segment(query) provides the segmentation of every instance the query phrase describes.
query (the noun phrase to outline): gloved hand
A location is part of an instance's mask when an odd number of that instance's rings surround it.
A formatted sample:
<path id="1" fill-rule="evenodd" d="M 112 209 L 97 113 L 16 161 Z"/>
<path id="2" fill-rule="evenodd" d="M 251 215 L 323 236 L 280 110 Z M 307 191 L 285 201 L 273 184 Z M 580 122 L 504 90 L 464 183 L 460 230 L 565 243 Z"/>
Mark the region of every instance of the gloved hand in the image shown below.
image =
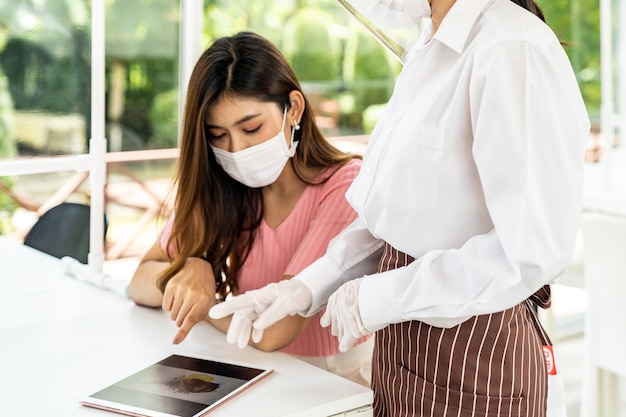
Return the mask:
<path id="1" fill-rule="evenodd" d="M 367 330 L 363 324 L 360 313 L 358 296 L 360 284 L 364 278 L 360 278 L 348 282 L 344 284 L 334 293 L 330 297 L 327 304 L 325 312 L 319 321 L 323 328 L 331 325 L 331 333 L 339 338 L 339 347 L 340 351 L 345 352 L 353 346 L 356 341 L 362 337 L 371 333 Z"/>
<path id="2" fill-rule="evenodd" d="M 227 342 L 232 343 L 237 343 L 238 347 L 243 348 L 247 345 L 251 335 L 253 342 L 258 343 L 262 338 L 264 330 L 287 316 L 291 316 L 309 309 L 312 303 L 312 294 L 308 287 L 300 281 L 291 279 L 269 284 L 257 290 L 249 291 L 212 307 L 209 312 L 209 316 L 214 319 L 219 319 L 233 314 L 227 333 Z"/>

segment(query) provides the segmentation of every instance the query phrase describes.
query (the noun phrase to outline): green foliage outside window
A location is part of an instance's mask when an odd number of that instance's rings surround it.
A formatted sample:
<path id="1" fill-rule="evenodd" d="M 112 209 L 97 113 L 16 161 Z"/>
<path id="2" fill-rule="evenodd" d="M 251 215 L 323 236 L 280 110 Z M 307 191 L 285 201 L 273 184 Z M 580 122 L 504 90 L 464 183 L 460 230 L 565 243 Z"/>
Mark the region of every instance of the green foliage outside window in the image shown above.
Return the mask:
<path id="1" fill-rule="evenodd" d="M 178 89 L 171 89 L 155 96 L 150 109 L 150 120 L 152 124 L 154 146 L 159 149 L 164 148 L 174 148 L 177 146 L 178 132 L 177 118 L 178 104 Z"/>
<path id="2" fill-rule="evenodd" d="M 565 45 L 565 48 L 577 77 L 591 120 L 599 118 L 601 99 L 600 90 L 600 13 L 598 0 L 537 0 L 545 15 L 547 23 Z"/>
<path id="3" fill-rule="evenodd" d="M 395 81 L 396 75 L 400 69 L 400 64 L 373 38 L 363 31 L 355 31 L 346 43 L 343 75 L 346 82 L 346 93 L 352 93 L 354 100 L 354 107 L 347 114 L 353 119 L 348 123 L 362 128 L 365 133 L 371 133 L 372 127 L 372 115 L 381 113 L 374 109 L 379 109 L 381 105 L 386 103 L 391 95 Z M 370 109 L 366 116 L 366 109 Z"/>
<path id="4" fill-rule="evenodd" d="M 256 31 L 278 45 L 290 61 L 305 87 L 339 103 L 341 110 L 341 122 L 349 135 L 363 128 L 363 113 L 369 106 L 383 104 L 388 98 L 399 67 L 385 50 L 366 34 L 356 21 L 338 6 L 335 0 L 260 0 L 253 2 L 234 0 L 205 0 L 205 31 L 202 42 L 206 47 L 212 39 L 242 30 Z M 7 45 L 4 51 L 0 50 L 0 64 L 9 80 L 9 87 L 15 109 L 82 114 L 87 130 L 90 125 L 90 87 L 89 4 L 87 0 L 16 0 L 0 5 L 0 26 L 5 31 Z M 122 65 L 126 68 L 127 79 L 123 111 L 118 122 L 140 139 L 145 149 L 176 144 L 172 115 L 176 115 L 177 105 L 173 97 L 177 82 L 179 1 L 163 0 L 143 0 L 139 2 L 108 0 L 107 5 L 107 67 Z M 564 42 L 592 118 L 596 117 L 600 109 L 600 20 L 597 0 L 538 0 L 546 15 L 547 22 Z M 15 21 L 17 7 L 34 14 L 49 25 L 38 31 L 17 31 Z M 107 99 L 112 87 L 107 77 Z"/>
<path id="5" fill-rule="evenodd" d="M 340 69 L 341 61 L 339 40 L 329 34 L 329 27 L 332 23 L 332 16 L 322 10 L 314 8 L 303 8 L 295 13 L 286 24 L 282 44 L 282 52 L 290 63 L 300 81 L 305 82 L 311 81 L 316 82 L 336 83 L 341 74 Z"/>
<path id="6" fill-rule="evenodd" d="M 15 143 L 13 140 L 12 125 L 12 118 L 13 106 L 7 83 L 7 79 L 0 67 L 0 159 L 14 156 L 16 152 Z M 15 202 L 6 194 L 0 191 L 0 234 L 5 234 L 12 229 L 10 219 L 12 214 L 16 207 Z M 13 184 L 13 179 L 4 177 L 0 181 L 10 189 Z"/>
<path id="7" fill-rule="evenodd" d="M 202 45 L 207 47 L 213 39 L 245 30 L 255 31 L 269 39 L 281 49 L 292 65 L 310 99 L 334 100 L 340 109 L 339 134 L 370 133 L 390 94 L 401 66 L 333 0 L 204 0 L 205 22 Z M 55 115 L 78 114 L 84 119 L 85 138 L 89 138 L 91 106 L 89 0 L 0 0 L 0 158 L 12 157 L 24 149 L 17 146 L 12 121 L 15 112 L 42 112 Z M 114 123 L 122 127 L 124 138 L 131 138 L 132 147 L 123 144 L 122 149 L 146 149 L 177 146 L 178 98 L 178 44 L 180 0 L 107 0 L 106 29 L 106 60 L 107 125 Z M 537 0 L 545 14 L 548 24 L 563 42 L 575 72 L 592 121 L 598 121 L 601 101 L 600 74 L 600 12 L 597 0 Z M 11 227 L 6 213 L 12 213 L 17 204 L 9 197 L 0 192 L 0 235 Z M 122 111 L 116 116 L 111 116 L 109 104 L 113 94 L 123 97 Z M 111 75 L 112 67 L 123 68 L 125 83 L 113 86 Z M 17 16 L 28 16 L 38 23 L 34 26 L 26 27 Z M 0 180 L 11 188 L 16 179 L 4 177 Z"/>

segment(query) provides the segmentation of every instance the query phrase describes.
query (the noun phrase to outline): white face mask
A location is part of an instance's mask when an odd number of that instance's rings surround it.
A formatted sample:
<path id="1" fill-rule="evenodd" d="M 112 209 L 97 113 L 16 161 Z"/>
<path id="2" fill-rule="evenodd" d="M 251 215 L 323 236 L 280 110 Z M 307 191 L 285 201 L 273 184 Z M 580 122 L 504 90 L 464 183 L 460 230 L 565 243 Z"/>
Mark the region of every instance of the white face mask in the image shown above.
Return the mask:
<path id="1" fill-rule="evenodd" d="M 431 8 L 428 0 L 350 0 L 349 3 L 356 9 L 378 26 L 382 28 L 402 28 L 417 25 L 422 18 L 429 18 L 431 15 Z"/>
<path id="2" fill-rule="evenodd" d="M 215 155 L 217 162 L 231 177 L 239 182 L 252 188 L 257 188 L 266 186 L 272 184 L 278 177 L 284 168 L 288 160 L 294 156 L 297 146 L 299 142 L 294 142 L 294 137 L 295 129 L 292 128 L 291 135 L 290 148 L 287 147 L 284 131 L 286 116 L 286 108 L 283 115 L 282 126 L 280 132 L 274 137 L 262 143 L 234 153 L 223 150 L 210 145 Z"/>

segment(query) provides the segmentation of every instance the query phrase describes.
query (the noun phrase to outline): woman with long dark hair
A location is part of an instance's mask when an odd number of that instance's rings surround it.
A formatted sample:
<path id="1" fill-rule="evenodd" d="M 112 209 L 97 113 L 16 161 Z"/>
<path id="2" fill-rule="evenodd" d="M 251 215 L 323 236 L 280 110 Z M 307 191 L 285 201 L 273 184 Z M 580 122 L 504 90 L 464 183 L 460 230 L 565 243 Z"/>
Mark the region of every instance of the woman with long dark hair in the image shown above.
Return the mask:
<path id="1" fill-rule="evenodd" d="M 393 93 L 370 138 L 362 169 L 346 195 L 360 217 L 332 242 L 326 254 L 293 279 L 269 290 L 264 288 L 232 299 L 211 309 L 213 318 L 235 312 L 232 322 L 252 319 L 257 332 L 279 319 L 297 313 L 308 315 L 326 307 L 322 322 L 339 335 L 341 349 L 348 349 L 359 337 L 376 332 L 373 365 L 374 414 L 378 417 L 403 416 L 457 417 L 462 416 L 508 416 L 545 417 L 549 411 L 563 411 L 549 386 L 554 368 L 548 338 L 536 316 L 534 306 L 549 307 L 551 283 L 562 273 L 573 252 L 581 213 L 583 159 L 589 131 L 589 120 L 572 67 L 559 39 L 546 24 L 537 3 L 525 0 L 352 0 L 353 5 L 380 26 L 415 25 L 426 16 L 423 34 L 407 53 Z M 379 261 L 374 270 L 364 260 Z"/>
<path id="2" fill-rule="evenodd" d="M 161 232 L 159 239 L 142 259 L 129 287 L 129 295 L 137 304 L 164 307 L 180 329 L 173 342 L 180 343 L 195 324 L 208 318 L 209 307 L 231 295 L 235 295 L 294 276 L 324 253 L 331 238 L 357 217 L 343 196 L 360 169 L 360 157 L 337 150 L 322 134 L 315 123 L 315 117 L 294 73 L 283 56 L 275 46 L 258 34 L 245 32 L 216 40 L 199 58 L 190 78 L 185 106 L 177 172 L 174 212 Z M 262 339 L 255 338 L 251 343 L 262 350 L 281 350 L 364 384 L 369 384 L 372 340 L 363 337 L 360 345 L 346 355 L 338 351 L 336 338 L 315 319 L 294 316 L 285 319 L 269 330 Z M 230 320 L 211 320 L 213 325 L 226 333 Z M 249 338 L 235 341 L 232 330 L 227 337 L 245 347 Z"/>

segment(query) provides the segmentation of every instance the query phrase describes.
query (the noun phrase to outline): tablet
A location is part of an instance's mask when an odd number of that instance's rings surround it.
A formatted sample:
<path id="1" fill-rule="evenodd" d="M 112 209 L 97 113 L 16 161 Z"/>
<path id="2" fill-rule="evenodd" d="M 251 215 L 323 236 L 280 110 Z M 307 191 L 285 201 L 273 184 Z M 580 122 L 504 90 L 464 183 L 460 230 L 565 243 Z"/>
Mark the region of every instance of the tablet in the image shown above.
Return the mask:
<path id="1" fill-rule="evenodd" d="M 272 372 L 271 368 L 264 368 L 247 364 L 177 355 L 172 355 L 143 369 L 79 401 L 82 405 L 106 410 L 125 415 L 152 417 L 194 417 L 204 415 Z"/>

